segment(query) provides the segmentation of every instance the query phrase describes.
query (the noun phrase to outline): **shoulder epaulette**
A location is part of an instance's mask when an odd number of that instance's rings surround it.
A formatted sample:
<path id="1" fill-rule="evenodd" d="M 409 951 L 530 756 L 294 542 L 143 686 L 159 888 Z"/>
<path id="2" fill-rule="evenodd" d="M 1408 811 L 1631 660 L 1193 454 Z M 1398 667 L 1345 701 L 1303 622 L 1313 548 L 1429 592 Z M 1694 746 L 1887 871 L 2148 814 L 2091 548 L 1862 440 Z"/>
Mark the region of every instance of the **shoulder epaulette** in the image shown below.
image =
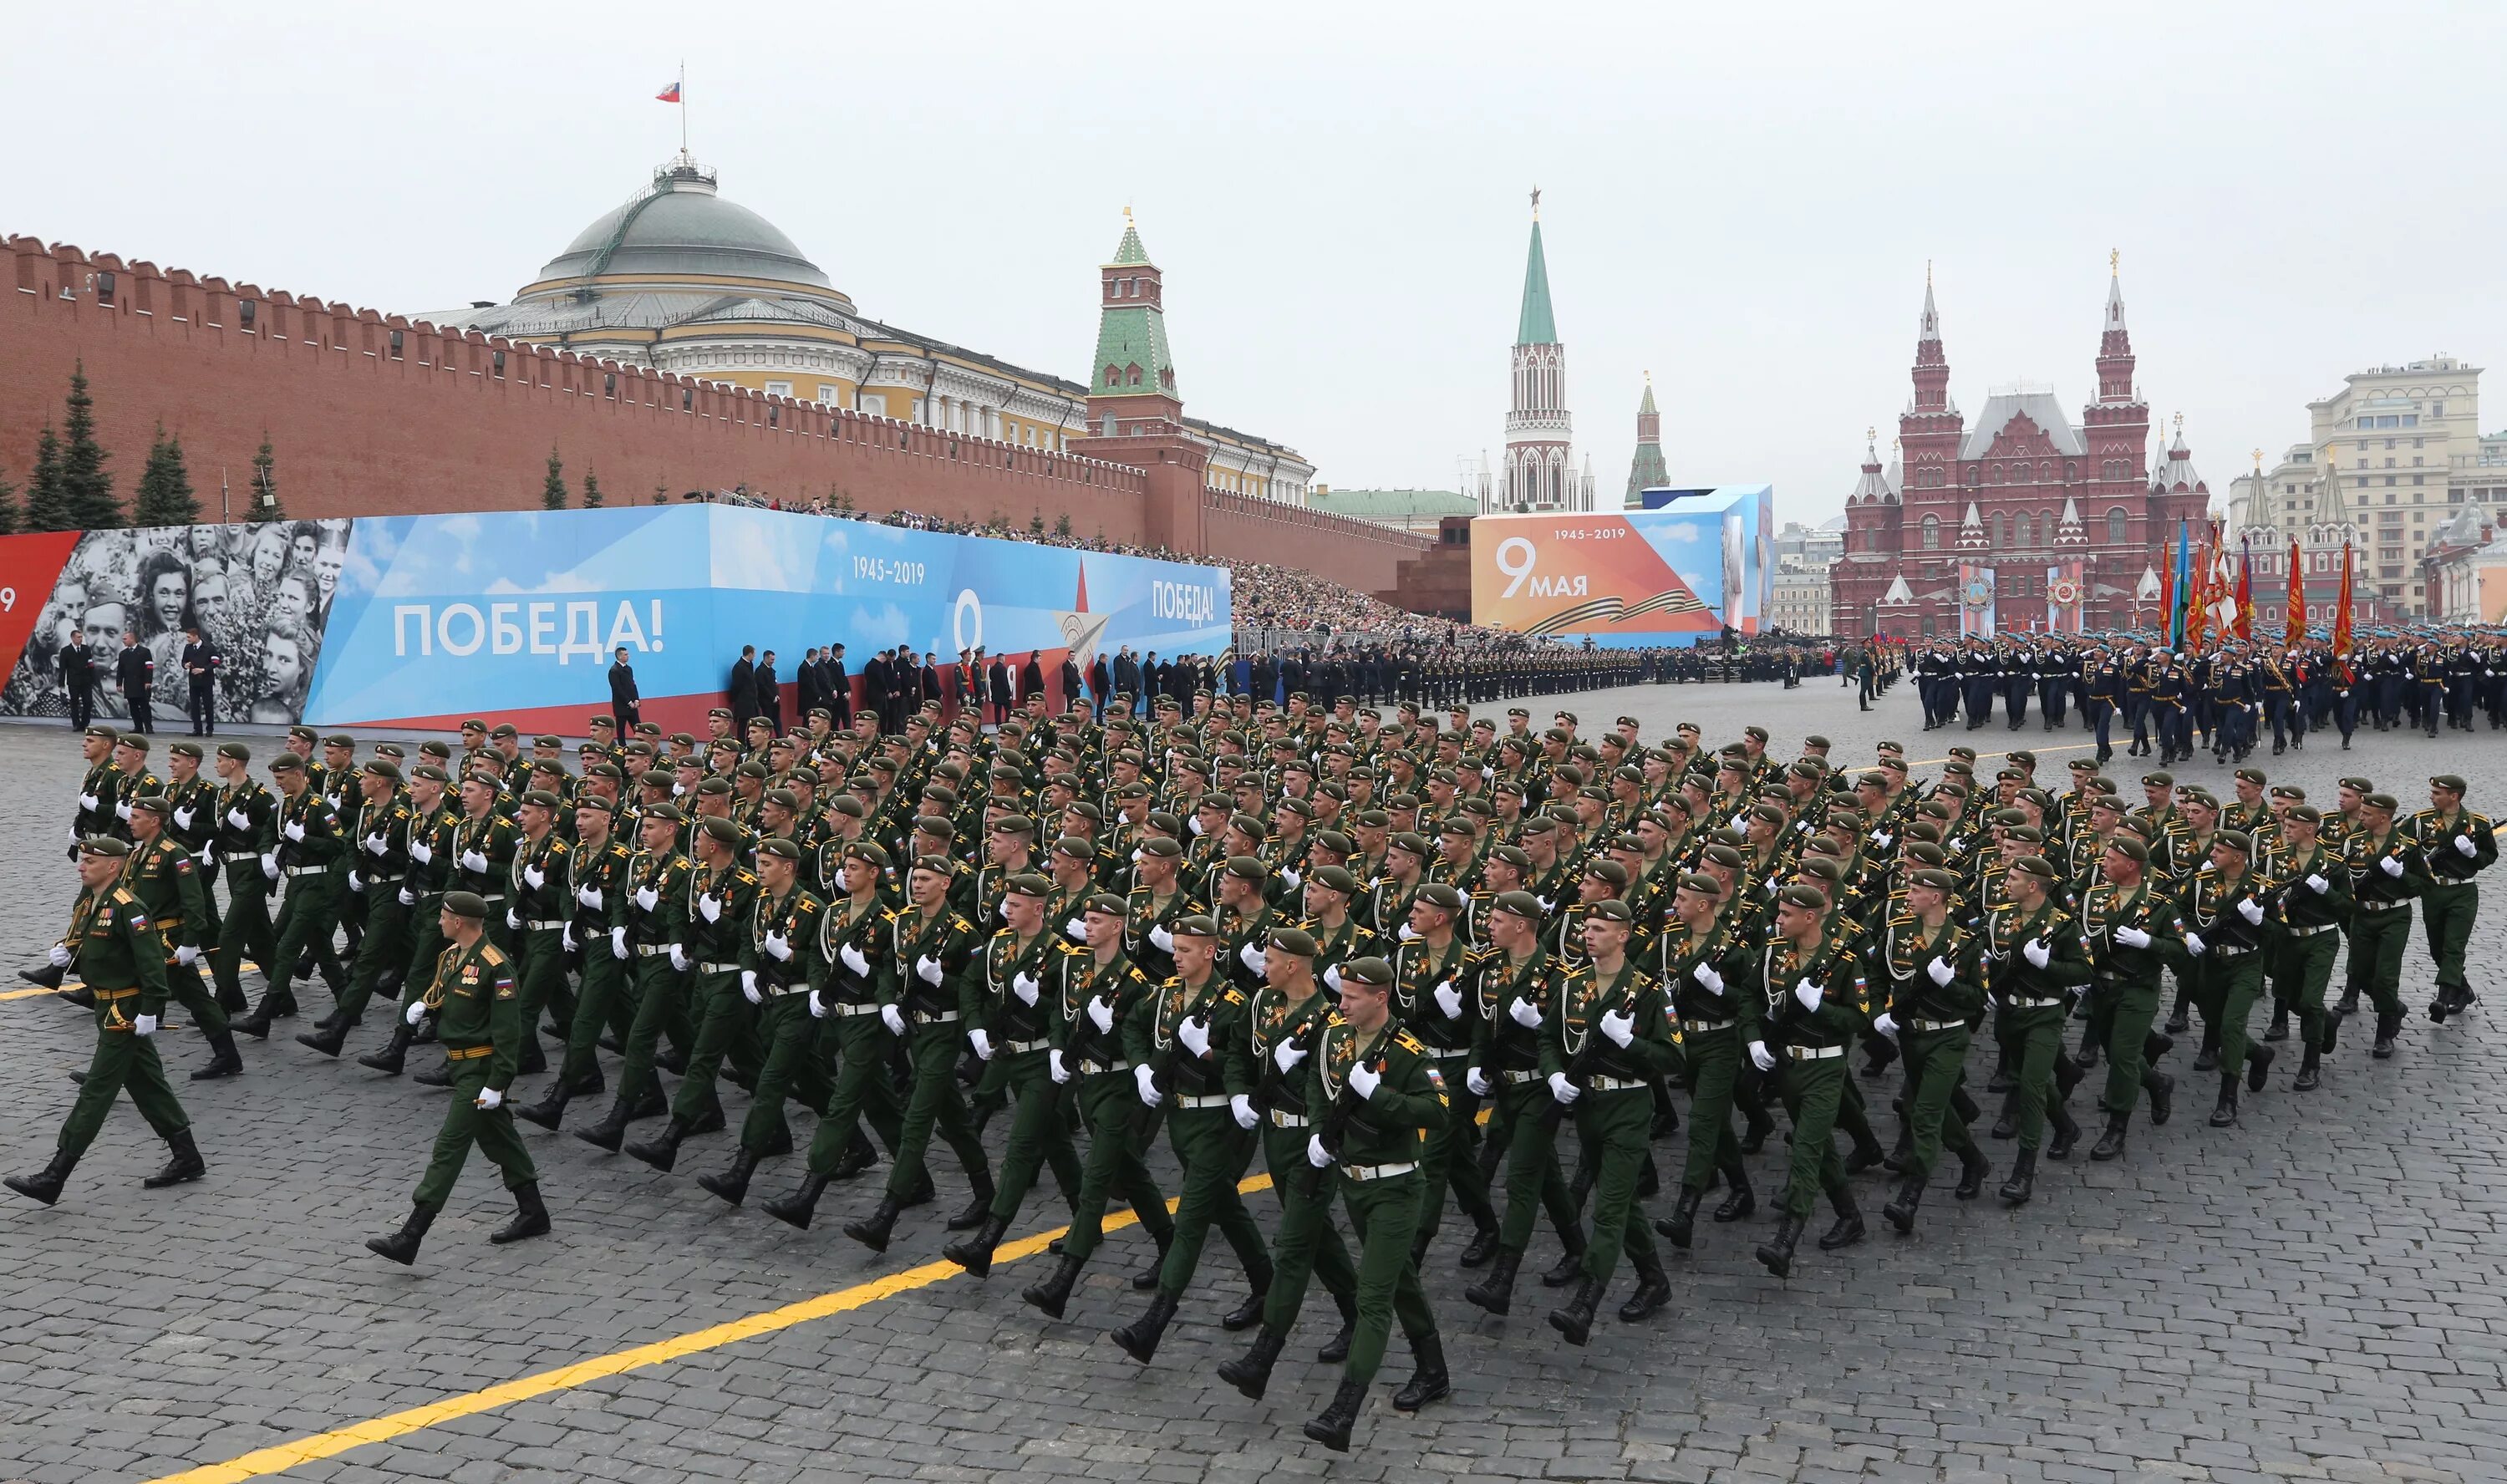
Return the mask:
<path id="1" fill-rule="evenodd" d="M 1399 1030 L 1394 1036 L 1395 1044 L 1404 1051 L 1425 1055 L 1426 1047 L 1407 1030 Z"/>
<path id="2" fill-rule="evenodd" d="M 482 959 L 490 965 L 498 965 L 506 962 L 506 956 L 491 942 L 482 942 Z"/>
<path id="3" fill-rule="evenodd" d="M 1001 938 L 1013 936 L 1013 929 L 1005 926 L 993 933 L 994 940 L 998 940 Z"/>
<path id="4" fill-rule="evenodd" d="M 119 903 L 134 903 L 137 899 L 127 887 L 117 886 L 114 889 L 113 900 Z"/>

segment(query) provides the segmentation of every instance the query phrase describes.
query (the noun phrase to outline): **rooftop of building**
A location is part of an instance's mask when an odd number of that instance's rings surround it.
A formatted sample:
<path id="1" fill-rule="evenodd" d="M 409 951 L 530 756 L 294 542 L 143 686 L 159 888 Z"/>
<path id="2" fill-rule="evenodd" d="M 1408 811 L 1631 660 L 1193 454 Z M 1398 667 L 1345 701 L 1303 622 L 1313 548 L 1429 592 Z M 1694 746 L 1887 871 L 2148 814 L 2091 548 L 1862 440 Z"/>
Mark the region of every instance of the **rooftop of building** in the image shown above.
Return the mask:
<path id="1" fill-rule="evenodd" d="M 1355 489 L 1319 487 L 1310 492 L 1308 502 L 1311 508 L 1360 519 L 1381 519 L 1397 516 L 1476 515 L 1480 505 L 1471 496 L 1449 490 L 1428 489 Z"/>

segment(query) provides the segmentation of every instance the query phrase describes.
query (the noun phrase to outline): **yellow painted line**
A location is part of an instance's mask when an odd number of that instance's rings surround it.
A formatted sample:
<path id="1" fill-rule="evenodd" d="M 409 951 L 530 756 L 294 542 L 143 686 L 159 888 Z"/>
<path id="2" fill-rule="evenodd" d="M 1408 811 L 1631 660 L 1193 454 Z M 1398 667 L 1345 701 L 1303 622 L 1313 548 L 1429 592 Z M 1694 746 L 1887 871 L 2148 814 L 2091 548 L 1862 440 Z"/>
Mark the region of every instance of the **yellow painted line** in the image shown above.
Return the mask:
<path id="1" fill-rule="evenodd" d="M 522 1377 L 501 1384 L 254 1451 L 225 1463 L 201 1466 L 160 1477 L 151 1484 L 240 1484 L 463 1418 L 797 1326 L 966 1275 L 963 1269 L 944 1259 L 755 1315 Z M 1005 1244 L 996 1251 L 995 1268 L 1037 1254 L 1068 1231 L 1067 1225 Z M 1103 1228 L 1109 1233 L 1138 1222 L 1127 1209 L 1108 1215 Z M 1268 1175 L 1256 1175 L 1239 1183 L 1240 1193 L 1252 1194 L 1271 1188 Z"/>

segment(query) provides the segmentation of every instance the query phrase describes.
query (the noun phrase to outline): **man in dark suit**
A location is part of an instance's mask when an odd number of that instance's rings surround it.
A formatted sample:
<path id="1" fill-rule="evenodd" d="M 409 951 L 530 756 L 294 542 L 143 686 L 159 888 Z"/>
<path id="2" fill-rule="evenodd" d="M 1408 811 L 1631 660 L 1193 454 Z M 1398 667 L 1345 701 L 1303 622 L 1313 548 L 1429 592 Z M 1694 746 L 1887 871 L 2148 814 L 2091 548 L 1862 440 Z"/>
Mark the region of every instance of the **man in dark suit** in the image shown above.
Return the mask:
<path id="1" fill-rule="evenodd" d="M 923 701 L 945 701 L 945 694 L 942 671 L 937 662 L 936 653 L 927 652 L 924 655 L 920 675 Z"/>
<path id="2" fill-rule="evenodd" d="M 67 702 L 70 727 L 83 731 L 91 719 L 92 695 L 95 673 L 92 652 L 86 642 L 83 632 L 74 629 L 59 651 L 57 661 Z"/>
<path id="3" fill-rule="evenodd" d="M 766 718 L 774 735 L 781 735 L 780 682 L 775 666 L 775 651 L 763 651 L 752 676 L 756 694 L 756 714 Z"/>
<path id="4" fill-rule="evenodd" d="M 613 663 L 607 673 L 612 713 L 618 735 L 623 739 L 633 738 L 635 726 L 640 721 L 639 706 L 640 697 L 626 646 L 621 645 L 613 651 Z"/>
<path id="5" fill-rule="evenodd" d="M 1018 699 L 1022 705 L 1028 698 L 1045 693 L 1045 679 L 1037 652 L 1032 649 L 1020 672 L 1018 692 Z"/>
<path id="6" fill-rule="evenodd" d="M 888 693 L 890 685 L 890 667 L 885 651 L 875 651 L 865 663 L 862 671 L 863 693 L 863 707 L 868 714 L 881 719 L 884 725 Z"/>
<path id="7" fill-rule="evenodd" d="M 1067 652 L 1060 668 L 1059 681 L 1061 694 L 1056 710 L 1066 710 L 1072 702 L 1085 699 L 1082 675 L 1074 656 Z"/>
<path id="8" fill-rule="evenodd" d="M 1007 718 L 1012 703 L 1012 683 L 1009 670 L 1001 656 L 996 656 L 991 659 L 986 670 L 988 701 L 986 720 L 997 723 Z"/>
<path id="9" fill-rule="evenodd" d="M 1089 670 L 1088 679 L 1093 719 L 1102 723 L 1107 704 L 1112 689 L 1112 678 L 1107 658 L 1101 653 L 1094 658 Z"/>
<path id="10" fill-rule="evenodd" d="M 795 671 L 796 697 L 796 721 L 805 721 L 814 710 L 823 708 L 819 669 L 819 650 L 813 646 L 807 649 Z"/>
<path id="11" fill-rule="evenodd" d="M 150 651 L 139 644 L 136 633 L 125 632 L 123 646 L 114 659 L 116 681 L 125 698 L 133 729 L 144 735 L 153 734 L 153 695 L 154 662 Z"/>
<path id="12" fill-rule="evenodd" d="M 852 682 L 848 673 L 845 644 L 835 643 L 829 647 L 821 666 L 822 685 L 828 697 L 827 704 L 832 713 L 835 726 L 840 729 L 850 729 L 853 709 Z"/>
<path id="13" fill-rule="evenodd" d="M 198 737 L 214 735 L 215 711 L 215 674 L 220 661 L 214 646 L 196 624 L 186 630 L 182 661 L 189 690 L 192 735 Z"/>
<path id="14" fill-rule="evenodd" d="M 758 713 L 758 695 L 755 680 L 755 646 L 744 645 L 740 658 L 732 668 L 725 697 L 725 706 L 731 710 L 736 736 L 745 734 L 746 720 Z"/>
<path id="15" fill-rule="evenodd" d="M 1115 691 L 1128 694 L 1135 698 L 1134 705 L 1138 705 L 1143 692 L 1141 668 L 1128 646 L 1124 645 L 1113 663 L 1113 682 Z"/>
<path id="16" fill-rule="evenodd" d="M 923 699 L 923 678 L 915 653 L 908 644 L 900 643 L 890 658 L 890 698 L 886 710 L 887 730 L 894 735 L 903 733 L 907 720 L 918 710 Z"/>

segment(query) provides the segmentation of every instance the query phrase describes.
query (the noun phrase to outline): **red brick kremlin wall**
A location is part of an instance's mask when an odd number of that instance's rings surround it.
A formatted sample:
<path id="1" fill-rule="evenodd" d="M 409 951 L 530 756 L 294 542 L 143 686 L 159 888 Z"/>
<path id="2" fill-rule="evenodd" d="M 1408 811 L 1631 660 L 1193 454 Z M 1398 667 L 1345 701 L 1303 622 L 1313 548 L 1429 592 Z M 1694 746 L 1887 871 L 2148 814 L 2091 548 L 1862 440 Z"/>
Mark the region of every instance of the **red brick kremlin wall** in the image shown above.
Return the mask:
<path id="1" fill-rule="evenodd" d="M 1126 544 L 1144 540 L 1146 478 L 1135 468 L 1003 444 L 419 322 L 24 237 L 9 237 L 0 275 L 0 475 L 22 486 L 41 427 L 59 420 L 71 369 L 83 363 L 126 507 L 158 424 L 180 439 L 205 519 L 217 520 L 221 469 L 231 488 L 235 518 L 248 519 L 251 460 L 266 432 L 273 447 L 279 498 L 293 518 L 533 508 L 553 449 L 576 499 L 589 470 L 612 505 L 739 485 L 794 502 L 849 495 L 859 510 L 906 509 L 950 520 L 1069 521 L 1074 534 Z M 1392 588 L 1397 565 L 1425 543 L 1345 518 L 1211 493 L 1198 555 L 1298 565 L 1365 592 Z"/>

